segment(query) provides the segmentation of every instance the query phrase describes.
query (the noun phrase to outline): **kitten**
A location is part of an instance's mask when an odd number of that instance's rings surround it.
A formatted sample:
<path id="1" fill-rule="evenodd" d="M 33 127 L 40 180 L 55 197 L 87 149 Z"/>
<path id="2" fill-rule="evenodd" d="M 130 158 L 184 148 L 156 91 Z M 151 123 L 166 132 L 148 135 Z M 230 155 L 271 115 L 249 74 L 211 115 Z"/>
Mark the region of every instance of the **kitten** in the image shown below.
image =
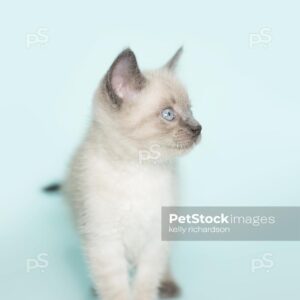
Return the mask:
<path id="1" fill-rule="evenodd" d="M 168 243 L 161 241 L 161 207 L 174 205 L 178 193 L 175 172 L 175 158 L 191 149 L 200 140 L 201 126 L 193 117 L 188 96 L 186 91 L 175 75 L 174 70 L 182 51 L 181 47 L 164 67 L 154 71 L 140 72 L 134 53 L 129 49 L 125 50 L 116 58 L 96 91 L 93 103 L 93 114 L 91 124 L 84 140 L 73 158 L 68 176 L 64 186 L 64 191 L 73 209 L 97 294 L 104 300 L 148 300 L 157 299 L 158 291 L 165 296 L 175 296 L 178 288 L 171 275 L 168 265 Z M 135 271 L 132 281 L 128 273 L 130 265 Z"/>

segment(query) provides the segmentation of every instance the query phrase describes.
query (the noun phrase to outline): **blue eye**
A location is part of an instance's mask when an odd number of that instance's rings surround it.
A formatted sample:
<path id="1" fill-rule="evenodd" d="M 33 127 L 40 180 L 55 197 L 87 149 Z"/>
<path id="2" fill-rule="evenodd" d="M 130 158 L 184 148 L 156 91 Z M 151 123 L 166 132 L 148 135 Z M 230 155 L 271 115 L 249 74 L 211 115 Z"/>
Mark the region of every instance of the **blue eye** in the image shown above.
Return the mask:
<path id="1" fill-rule="evenodd" d="M 175 116 L 175 113 L 173 109 L 171 108 L 167 108 L 163 110 L 162 109 L 161 115 L 165 120 L 170 121 L 174 120 Z"/>

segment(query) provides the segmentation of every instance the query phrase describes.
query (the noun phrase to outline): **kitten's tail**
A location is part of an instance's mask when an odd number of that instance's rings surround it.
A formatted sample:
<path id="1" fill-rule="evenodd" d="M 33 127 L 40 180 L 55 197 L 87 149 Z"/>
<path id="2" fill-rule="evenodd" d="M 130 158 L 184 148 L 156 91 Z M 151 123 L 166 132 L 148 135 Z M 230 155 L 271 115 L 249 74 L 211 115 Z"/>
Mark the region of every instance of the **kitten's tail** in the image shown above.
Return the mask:
<path id="1" fill-rule="evenodd" d="M 47 193 L 56 193 L 61 191 L 62 187 L 63 186 L 59 183 L 54 183 L 49 185 L 48 185 L 44 187 L 43 186 L 43 191 Z"/>

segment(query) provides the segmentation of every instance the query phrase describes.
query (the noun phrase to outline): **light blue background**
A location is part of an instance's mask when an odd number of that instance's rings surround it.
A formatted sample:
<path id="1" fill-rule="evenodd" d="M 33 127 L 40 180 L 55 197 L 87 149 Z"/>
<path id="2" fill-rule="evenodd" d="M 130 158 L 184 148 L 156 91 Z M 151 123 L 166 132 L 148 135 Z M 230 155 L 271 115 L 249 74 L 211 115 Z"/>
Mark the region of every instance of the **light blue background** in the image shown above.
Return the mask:
<path id="1" fill-rule="evenodd" d="M 299 5 L 297 1 L 104 1 L 12 1 L 2 4 L 1 15 L 1 172 L 0 236 L 1 240 L 0 298 L 7 300 L 27 299 L 72 300 L 92 299 L 87 271 L 67 210 L 59 196 L 51 196 L 41 193 L 41 187 L 53 181 L 62 179 L 70 156 L 86 127 L 91 106 L 91 98 L 98 82 L 120 50 L 129 45 L 135 52 L 142 68 L 151 68 L 161 66 L 182 43 L 186 48 L 180 64 L 179 74 L 189 90 L 196 116 L 203 125 L 203 142 L 194 152 L 181 160 L 182 205 L 299 205 L 300 146 L 299 59 L 300 48 L 299 37 Z M 182 299 L 223 300 L 299 299 L 300 249 L 298 242 L 179 242 L 174 244 L 173 262 L 175 274 L 183 289 Z M 45 44 L 25 45 L 29 34 L 35 34 L 40 28 L 46 28 L 49 41 Z M 26 271 L 27 259 L 35 259 L 41 253 L 46 253 L 49 266 Z M 264 28 L 270 29 L 271 41 L 251 46 L 249 38 Z M 272 265 L 252 272 L 251 265 L 253 259 L 261 258 L 266 253 L 272 253 Z"/>

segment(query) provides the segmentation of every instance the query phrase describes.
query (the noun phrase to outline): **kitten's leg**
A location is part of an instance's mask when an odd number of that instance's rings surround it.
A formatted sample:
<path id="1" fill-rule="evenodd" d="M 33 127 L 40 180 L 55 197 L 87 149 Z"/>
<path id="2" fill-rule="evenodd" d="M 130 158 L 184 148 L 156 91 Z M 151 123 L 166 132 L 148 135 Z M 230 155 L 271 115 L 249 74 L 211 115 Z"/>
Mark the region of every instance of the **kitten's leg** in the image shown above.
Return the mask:
<path id="1" fill-rule="evenodd" d="M 102 241 L 101 243 L 89 242 L 86 246 L 87 257 L 89 262 L 89 265 L 94 283 L 96 294 L 101 296 L 101 300 L 130 300 L 130 290 L 128 276 L 127 262 L 124 254 L 123 247 L 120 241 Z"/>
<path id="2" fill-rule="evenodd" d="M 167 258 L 167 251 L 166 247 L 159 246 L 155 247 L 151 245 L 142 254 L 139 260 L 137 267 L 137 272 L 133 284 L 133 300 L 157 300 L 159 284 L 166 266 Z"/>
<path id="3" fill-rule="evenodd" d="M 168 266 L 160 282 L 159 291 L 160 297 L 165 298 L 169 298 L 178 297 L 180 294 L 180 288 L 174 279 L 171 273 L 170 268 L 169 266 Z"/>

